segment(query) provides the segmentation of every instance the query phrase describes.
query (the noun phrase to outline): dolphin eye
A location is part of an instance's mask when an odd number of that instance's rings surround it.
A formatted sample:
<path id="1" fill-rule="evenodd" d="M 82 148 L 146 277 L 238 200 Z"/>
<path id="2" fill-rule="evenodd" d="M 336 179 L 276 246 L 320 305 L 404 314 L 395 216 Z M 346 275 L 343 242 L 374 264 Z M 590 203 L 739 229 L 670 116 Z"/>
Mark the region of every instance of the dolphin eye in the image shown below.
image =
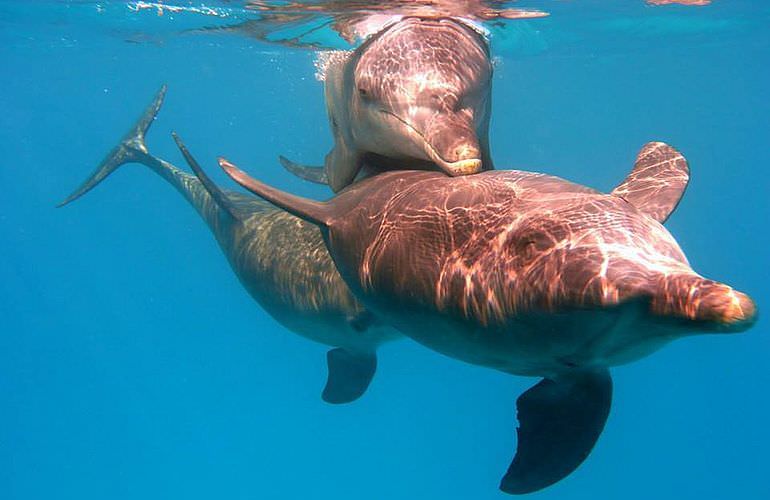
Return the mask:
<path id="1" fill-rule="evenodd" d="M 551 236 L 540 231 L 527 231 L 523 234 L 519 235 L 514 244 L 515 252 L 523 262 L 529 262 L 546 252 L 554 246 L 555 242 Z"/>
<path id="2" fill-rule="evenodd" d="M 535 257 L 537 250 L 537 245 L 535 241 L 531 239 L 519 243 L 517 253 L 521 256 L 523 260 L 527 261 L 531 260 Z"/>
<path id="3" fill-rule="evenodd" d="M 367 97 L 368 95 L 368 93 L 366 89 L 362 87 L 359 87 L 358 90 L 359 94 L 363 97 Z"/>

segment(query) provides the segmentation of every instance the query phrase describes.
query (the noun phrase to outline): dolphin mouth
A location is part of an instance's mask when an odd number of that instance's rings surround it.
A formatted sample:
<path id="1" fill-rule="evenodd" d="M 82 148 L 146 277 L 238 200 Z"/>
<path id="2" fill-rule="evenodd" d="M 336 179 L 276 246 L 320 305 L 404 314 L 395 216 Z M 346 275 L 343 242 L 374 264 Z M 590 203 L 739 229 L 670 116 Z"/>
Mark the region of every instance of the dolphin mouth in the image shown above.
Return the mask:
<path id="1" fill-rule="evenodd" d="M 410 130 L 420 142 L 425 152 L 431 160 L 441 168 L 446 173 L 451 176 L 460 176 L 478 173 L 482 170 L 483 164 L 481 158 L 474 158 L 464 159 L 453 162 L 446 161 L 432 144 L 427 139 L 423 133 L 414 126 L 407 120 L 392 112 L 381 108 L 380 112 L 394 118 L 400 122 Z"/>
<path id="2" fill-rule="evenodd" d="M 473 174 L 480 172 L 482 168 L 482 163 L 481 159 L 467 159 L 449 163 L 442 160 L 440 164 L 436 159 L 432 158 L 434 162 L 438 163 L 447 173 L 453 176 L 459 176 Z"/>

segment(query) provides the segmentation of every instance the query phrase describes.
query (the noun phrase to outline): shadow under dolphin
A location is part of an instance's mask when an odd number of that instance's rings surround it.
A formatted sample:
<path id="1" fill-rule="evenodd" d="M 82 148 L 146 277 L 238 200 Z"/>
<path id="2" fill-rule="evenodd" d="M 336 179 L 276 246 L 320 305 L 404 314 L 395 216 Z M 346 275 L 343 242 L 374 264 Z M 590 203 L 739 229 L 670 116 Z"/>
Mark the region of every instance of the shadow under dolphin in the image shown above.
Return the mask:
<path id="1" fill-rule="evenodd" d="M 86 181 L 57 206 L 63 206 L 77 199 L 93 188 L 121 166 L 130 163 L 138 163 L 148 167 L 174 187 L 195 209 L 208 226 L 244 288 L 274 319 L 288 329 L 311 340 L 333 347 L 327 354 L 328 378 L 321 397 L 329 403 L 346 403 L 356 400 L 365 392 L 375 373 L 377 364 L 376 351 L 379 344 L 401 336 L 395 330 L 381 323 L 354 297 L 340 276 L 325 247 L 319 230 L 314 226 L 270 204 L 242 194 L 220 190 L 193 161 L 179 140 L 175 138 L 195 171 L 195 176 L 186 173 L 164 160 L 151 155 L 145 143 L 145 136 L 162 105 L 166 91 L 165 84 L 136 123 L 114 149 L 110 151 Z"/>

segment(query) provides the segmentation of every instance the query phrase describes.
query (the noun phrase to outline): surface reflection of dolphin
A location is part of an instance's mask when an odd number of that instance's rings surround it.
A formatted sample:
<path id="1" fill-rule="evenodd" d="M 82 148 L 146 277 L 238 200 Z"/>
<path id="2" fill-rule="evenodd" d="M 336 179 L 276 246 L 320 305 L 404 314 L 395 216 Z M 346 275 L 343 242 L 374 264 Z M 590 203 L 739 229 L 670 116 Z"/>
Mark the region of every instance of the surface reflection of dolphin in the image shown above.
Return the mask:
<path id="1" fill-rule="evenodd" d="M 87 180 L 60 205 L 65 205 L 86 193 L 119 167 L 127 163 L 139 163 L 148 167 L 179 191 L 207 223 L 241 283 L 256 301 L 278 322 L 299 335 L 334 348 L 327 353 L 328 379 L 322 398 L 329 403 L 345 403 L 358 399 L 367 388 L 376 370 L 376 349 L 381 343 L 400 336 L 396 331 L 383 325 L 357 301 L 339 275 L 323 243 L 320 232 L 316 227 L 265 202 L 237 193 L 222 191 L 199 170 L 195 177 L 150 154 L 144 142 L 145 135 L 161 106 L 165 93 L 164 86 L 136 124 L 123 139 L 107 156 Z"/>
<path id="2" fill-rule="evenodd" d="M 386 26 L 406 17 L 441 19 L 446 18 L 459 19 L 475 23 L 489 23 L 503 26 L 507 21 L 545 17 L 549 13 L 539 10 L 507 7 L 505 2 L 493 0 L 327 0 L 294 2 L 259 0 L 246 2 L 246 10 L 257 14 L 256 18 L 221 26 L 209 26 L 193 31 L 200 33 L 231 33 L 256 39 L 266 43 L 296 48 L 324 49 L 341 48 L 339 42 L 344 40 L 349 46 L 378 32 Z"/>
<path id="3" fill-rule="evenodd" d="M 410 337 L 432 349 L 456 359 L 517 375 L 542 377 L 541 381 L 520 396 L 517 403 L 519 425 L 516 454 L 499 487 L 507 493 L 520 494 L 540 490 L 566 477 L 587 458 L 603 429 L 611 407 L 612 387 L 609 368 L 643 358 L 675 339 L 698 333 L 732 333 L 747 330 L 756 321 L 756 307 L 747 295 L 696 274 L 671 234 L 662 225 L 679 202 L 690 177 L 685 157 L 665 143 L 649 143 L 643 148 L 631 173 L 610 195 L 545 174 L 496 170 L 453 179 L 435 171 L 390 171 L 357 182 L 327 202 L 318 202 L 287 194 L 251 178 L 223 158 L 219 163 L 233 179 L 256 194 L 318 226 L 343 278 L 366 307 Z"/>

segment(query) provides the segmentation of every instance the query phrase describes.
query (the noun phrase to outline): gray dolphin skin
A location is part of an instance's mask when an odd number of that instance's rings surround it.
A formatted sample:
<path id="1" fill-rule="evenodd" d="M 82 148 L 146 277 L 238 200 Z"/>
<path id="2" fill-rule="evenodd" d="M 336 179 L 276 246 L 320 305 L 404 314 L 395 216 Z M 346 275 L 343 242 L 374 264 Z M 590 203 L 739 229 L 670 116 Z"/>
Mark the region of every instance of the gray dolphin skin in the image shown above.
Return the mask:
<path id="1" fill-rule="evenodd" d="M 190 163 L 198 177 L 188 174 L 149 153 L 143 139 L 162 104 L 166 90 L 164 86 L 136 124 L 107 156 L 85 182 L 59 205 L 65 205 L 85 194 L 121 166 L 128 163 L 138 163 L 148 167 L 174 187 L 195 209 L 207 224 L 244 288 L 274 319 L 288 329 L 311 340 L 333 347 L 327 354 L 328 378 L 322 396 L 328 403 L 347 403 L 355 400 L 365 392 L 376 370 L 376 349 L 382 343 L 400 336 L 395 330 L 380 323 L 352 294 L 338 273 L 325 247 L 320 233 L 316 227 L 284 211 L 250 196 L 220 190 L 200 169 L 195 162 Z M 175 137 L 188 161 L 192 160 L 181 142 Z"/>
<path id="2" fill-rule="evenodd" d="M 491 171 L 455 178 L 429 171 L 389 171 L 357 182 L 326 203 L 295 197 L 254 180 L 228 161 L 220 158 L 220 165 L 236 181 L 255 194 L 318 226 L 343 278 L 363 304 L 378 317 L 429 348 L 456 359 L 517 375 L 542 377 L 541 381 L 520 396 L 517 403 L 519 425 L 516 454 L 499 487 L 507 493 L 522 494 L 540 490 L 566 477 L 587 458 L 604 427 L 611 406 L 612 384 L 608 368 L 646 357 L 673 339 L 700 333 L 746 331 L 756 320 L 756 308 L 749 296 L 694 272 L 676 241 L 662 224 L 680 200 L 690 177 L 687 163 L 680 153 L 664 143 L 654 142 L 644 146 L 629 177 L 609 195 L 548 175 L 519 171 Z"/>
<path id="3" fill-rule="evenodd" d="M 335 144 L 326 158 L 324 167 L 307 167 L 280 157 L 283 167 L 308 180 L 327 184 L 336 192 L 353 182 L 364 164 L 380 168 L 438 168 L 452 176 L 471 174 L 493 168 L 489 150 L 488 132 L 491 106 L 491 86 L 492 68 L 488 45 L 483 35 L 465 22 L 451 18 L 406 17 L 370 37 L 354 51 L 329 58 L 325 74 L 325 95 L 327 110 Z"/>

